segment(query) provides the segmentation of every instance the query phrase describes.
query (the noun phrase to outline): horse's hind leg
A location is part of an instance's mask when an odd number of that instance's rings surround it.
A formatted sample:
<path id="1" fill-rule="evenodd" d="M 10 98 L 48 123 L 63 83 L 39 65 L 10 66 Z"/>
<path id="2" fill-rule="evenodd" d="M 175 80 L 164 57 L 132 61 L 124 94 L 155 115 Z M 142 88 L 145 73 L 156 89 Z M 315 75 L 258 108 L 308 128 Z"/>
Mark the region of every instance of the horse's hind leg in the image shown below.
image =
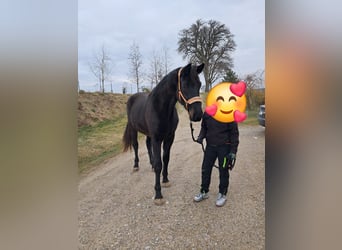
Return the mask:
<path id="1" fill-rule="evenodd" d="M 164 140 L 163 145 L 163 169 L 162 173 L 163 177 L 162 183 L 163 187 L 169 187 L 170 185 L 170 183 L 168 177 L 168 166 L 170 155 L 170 150 L 174 140 L 175 134 L 173 133 L 170 135 Z"/>
<path id="2" fill-rule="evenodd" d="M 134 149 L 135 157 L 133 169 L 134 171 L 138 171 L 139 169 L 139 165 L 138 148 L 137 131 L 132 131 L 132 145 Z"/>
<path id="3" fill-rule="evenodd" d="M 152 170 L 154 170 L 153 163 L 153 157 L 151 143 L 151 138 L 148 136 L 146 136 L 146 145 L 148 152 L 150 163 L 152 166 Z"/>

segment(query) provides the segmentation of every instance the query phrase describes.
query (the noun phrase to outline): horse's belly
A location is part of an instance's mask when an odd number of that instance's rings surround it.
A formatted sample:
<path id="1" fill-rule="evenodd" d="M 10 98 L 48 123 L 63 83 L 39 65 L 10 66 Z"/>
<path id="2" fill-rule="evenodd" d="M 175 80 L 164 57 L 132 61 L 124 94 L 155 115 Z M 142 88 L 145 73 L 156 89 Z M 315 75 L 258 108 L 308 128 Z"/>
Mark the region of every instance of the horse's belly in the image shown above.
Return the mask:
<path id="1" fill-rule="evenodd" d="M 141 124 L 137 122 L 135 123 L 133 122 L 134 129 L 141 133 L 145 134 L 145 135 L 149 136 L 149 133 L 146 127 L 146 124 Z"/>

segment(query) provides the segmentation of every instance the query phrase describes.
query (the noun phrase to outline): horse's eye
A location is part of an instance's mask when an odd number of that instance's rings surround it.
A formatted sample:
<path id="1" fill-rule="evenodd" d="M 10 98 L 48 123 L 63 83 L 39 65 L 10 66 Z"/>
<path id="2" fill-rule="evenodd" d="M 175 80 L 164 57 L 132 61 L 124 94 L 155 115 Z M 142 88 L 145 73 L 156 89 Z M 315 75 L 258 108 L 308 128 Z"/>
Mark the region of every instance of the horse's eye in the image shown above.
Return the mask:
<path id="1" fill-rule="evenodd" d="M 222 100 L 220 101 L 224 101 L 224 98 L 222 96 L 218 96 L 216 100 L 217 101 Z"/>
<path id="2" fill-rule="evenodd" d="M 229 101 L 233 100 L 237 101 L 236 97 L 235 96 L 231 96 L 229 99 Z"/>

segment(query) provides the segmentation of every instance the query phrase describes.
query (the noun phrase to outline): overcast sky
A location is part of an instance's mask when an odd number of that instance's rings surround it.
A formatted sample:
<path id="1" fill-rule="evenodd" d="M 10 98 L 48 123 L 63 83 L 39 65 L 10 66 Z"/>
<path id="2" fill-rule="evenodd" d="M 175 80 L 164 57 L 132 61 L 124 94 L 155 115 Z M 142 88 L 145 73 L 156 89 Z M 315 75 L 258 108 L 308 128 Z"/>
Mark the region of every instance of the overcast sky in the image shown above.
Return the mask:
<path id="1" fill-rule="evenodd" d="M 234 36 L 236 44 L 236 49 L 232 54 L 234 65 L 233 69 L 239 76 L 265 69 L 265 8 L 264 1 L 250 0 L 172 0 L 168 1 L 156 0 L 126 0 L 122 1 L 114 0 L 78 0 L 78 7 L 78 70 L 80 89 L 93 91 L 100 89 L 97 80 L 91 73 L 88 64 L 103 43 L 107 48 L 114 63 L 112 74 L 113 92 L 121 92 L 123 84 L 127 86 L 129 94 L 131 90 L 129 79 L 129 64 L 128 57 L 133 40 L 139 45 L 139 50 L 142 55 L 144 71 L 148 72 L 150 68 L 150 61 L 153 50 L 159 51 L 166 46 L 170 55 L 171 69 L 183 66 L 187 63 L 177 51 L 178 33 L 183 29 L 188 28 L 198 19 L 205 21 L 212 19 L 224 24 Z M 110 82 L 104 87 L 110 92 Z M 149 86 L 146 80 L 141 84 Z M 131 91 L 135 92 L 134 86 Z M 204 85 L 204 79 L 201 84 Z"/>

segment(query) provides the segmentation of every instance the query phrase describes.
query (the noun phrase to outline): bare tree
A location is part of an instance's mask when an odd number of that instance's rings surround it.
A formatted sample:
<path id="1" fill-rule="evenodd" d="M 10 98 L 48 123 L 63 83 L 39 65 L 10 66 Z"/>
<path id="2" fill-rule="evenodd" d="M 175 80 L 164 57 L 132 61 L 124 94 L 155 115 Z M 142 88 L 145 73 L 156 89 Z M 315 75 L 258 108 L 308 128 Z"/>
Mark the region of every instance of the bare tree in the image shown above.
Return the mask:
<path id="1" fill-rule="evenodd" d="M 163 77 L 169 73 L 171 62 L 169 54 L 168 49 L 165 45 L 160 51 L 160 53 L 155 50 L 153 50 L 152 55 L 150 62 L 150 71 L 148 75 L 148 78 L 151 83 L 151 89 L 160 82 Z"/>
<path id="2" fill-rule="evenodd" d="M 257 102 L 256 104 L 257 94 L 256 89 L 261 87 L 263 86 L 264 78 L 264 70 L 260 70 L 262 71 L 257 71 L 253 73 L 247 74 L 244 79 L 245 82 L 247 86 L 246 94 L 247 102 L 247 108 L 250 109 L 251 109 L 256 106 Z"/>
<path id="3" fill-rule="evenodd" d="M 141 83 L 142 79 L 142 71 L 141 73 L 142 67 L 142 56 L 139 50 L 139 47 L 134 41 L 130 48 L 129 60 L 130 64 L 130 71 L 131 81 L 137 85 L 137 92 L 139 92 L 139 84 Z"/>
<path id="4" fill-rule="evenodd" d="M 162 55 L 161 59 L 163 67 L 163 75 L 167 75 L 168 74 L 172 63 L 171 62 L 170 56 L 169 54 L 169 50 L 165 45 L 162 49 Z"/>
<path id="5" fill-rule="evenodd" d="M 203 72 L 205 80 L 205 92 L 208 92 L 214 82 L 228 70 L 233 67 L 233 59 L 229 54 L 235 50 L 236 45 L 233 39 L 233 35 L 227 27 L 219 22 L 214 20 L 210 20 L 206 22 L 199 19 L 187 29 L 183 29 L 179 34 L 178 47 L 178 52 L 183 54 L 183 58 L 186 58 L 192 62 L 197 63 L 206 63 Z"/>
<path id="6" fill-rule="evenodd" d="M 103 44 L 100 49 L 96 52 L 94 54 L 92 62 L 88 63 L 91 71 L 98 80 L 100 85 L 100 90 L 103 94 L 104 92 L 104 85 L 106 80 L 109 80 L 110 76 L 112 72 L 112 61 L 109 55 L 109 53 L 104 44 Z"/>
<path id="7" fill-rule="evenodd" d="M 154 86 L 155 86 L 159 83 L 163 76 L 163 66 L 161 58 L 159 54 L 154 50 L 153 49 L 152 56 L 150 62 L 150 71 L 148 75 L 147 74 L 148 79 L 151 83 L 151 87 L 150 90 L 152 90 Z"/>

